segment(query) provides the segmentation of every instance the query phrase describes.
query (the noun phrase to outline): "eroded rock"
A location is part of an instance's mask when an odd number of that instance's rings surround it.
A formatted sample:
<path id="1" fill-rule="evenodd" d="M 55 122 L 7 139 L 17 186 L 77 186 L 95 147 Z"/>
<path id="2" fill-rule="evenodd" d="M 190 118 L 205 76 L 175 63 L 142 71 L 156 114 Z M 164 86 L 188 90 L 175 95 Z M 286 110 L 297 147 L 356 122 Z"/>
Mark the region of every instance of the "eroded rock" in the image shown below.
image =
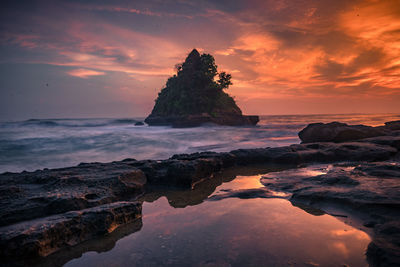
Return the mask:
<path id="1" fill-rule="evenodd" d="M 113 232 L 116 228 L 120 226 L 141 218 L 141 203 L 137 202 L 116 202 L 78 211 L 72 211 L 61 214 L 24 222 L 0 228 L 0 258 L 4 259 L 29 258 L 36 258 L 46 256 L 66 246 L 73 246 L 87 240 Z"/>
<path id="2" fill-rule="evenodd" d="M 108 164 L 96 163 L 90 164 L 81 164 L 75 167 L 59 169 L 30 172 L 24 172 L 19 174 L 13 173 L 5 173 L 0 176 L 0 216 L 0 226 L 7 225 L 25 220 L 29 220 L 46 216 L 63 213 L 69 211 L 80 210 L 121 200 L 130 199 L 137 197 L 143 193 L 146 182 L 145 174 L 140 170 L 121 163 L 110 163 Z"/>
<path id="3" fill-rule="evenodd" d="M 368 229 L 373 229 L 373 242 L 369 245 L 367 253 L 369 262 L 373 266 L 396 266 L 400 264 L 400 230 L 399 226 L 400 216 L 400 185 L 398 181 L 399 162 L 381 162 L 326 165 L 320 165 L 268 174 L 260 180 L 269 190 L 281 191 L 292 194 L 290 200 L 295 206 L 308 207 L 312 210 L 319 210 L 329 214 L 341 214 L 340 217 L 349 218 L 354 222 L 361 221 L 361 224 L 355 226 L 364 228 L 368 233 Z"/>
<path id="4" fill-rule="evenodd" d="M 385 127 L 390 129 L 391 130 L 400 130 L 400 120 L 395 121 L 385 122 Z"/>
<path id="5" fill-rule="evenodd" d="M 368 138 L 372 137 L 388 135 L 389 131 L 385 128 L 379 127 L 374 127 L 362 125 L 348 125 L 344 123 L 336 122 L 329 123 L 316 123 L 310 124 L 305 128 L 298 134 L 301 141 L 305 143 L 320 142 L 345 142 Z"/>
<path id="6" fill-rule="evenodd" d="M 397 219 L 400 202 L 398 179 L 400 175 L 399 165 L 395 160 L 399 156 L 400 137 L 394 134 L 367 138 L 354 142 L 335 143 L 331 142 L 307 143 L 275 148 L 242 149 L 221 153 L 210 152 L 176 155 L 164 161 L 127 159 L 119 162 L 105 163 L 83 163 L 75 167 L 59 169 L 30 172 L 0 174 L 0 244 L 4 258 L 10 255 L 24 257 L 49 255 L 63 247 L 68 247 L 107 233 L 113 228 L 130 222 L 140 214 L 140 204 L 133 202 L 141 196 L 147 201 L 165 196 L 173 207 L 183 207 L 200 203 L 206 199 L 218 185 L 227 179 L 233 179 L 240 171 L 233 172 L 228 177 L 223 178 L 222 173 L 240 167 L 260 165 L 270 165 L 295 167 L 301 164 L 336 162 L 354 162 L 350 164 L 338 164 L 328 169 L 321 168 L 313 173 L 302 173 L 300 169 L 279 172 L 279 177 L 267 175 L 261 180 L 267 188 L 229 191 L 213 196 L 210 200 L 217 200 L 231 197 L 244 198 L 263 197 L 287 197 L 287 195 L 276 195 L 274 191 L 286 192 L 292 195 L 291 201 L 295 205 L 325 212 L 326 207 L 333 204 L 363 213 L 364 224 L 376 231 L 377 237 L 370 249 L 370 254 L 383 259 L 389 255 L 389 245 L 394 247 L 395 254 L 397 248 L 395 243 L 398 238 L 390 239 L 380 227 Z M 387 133 L 388 128 L 374 129 L 356 126 L 356 131 L 365 130 L 367 136 L 372 134 L 375 130 Z M 188 188 L 201 193 L 194 195 Z M 146 197 L 142 194 L 147 190 L 151 190 Z M 183 190 L 167 190 L 178 187 Z M 335 128 L 348 127 L 340 124 Z M 329 128 L 327 136 L 333 132 Z M 340 136 L 349 137 L 347 133 Z"/>

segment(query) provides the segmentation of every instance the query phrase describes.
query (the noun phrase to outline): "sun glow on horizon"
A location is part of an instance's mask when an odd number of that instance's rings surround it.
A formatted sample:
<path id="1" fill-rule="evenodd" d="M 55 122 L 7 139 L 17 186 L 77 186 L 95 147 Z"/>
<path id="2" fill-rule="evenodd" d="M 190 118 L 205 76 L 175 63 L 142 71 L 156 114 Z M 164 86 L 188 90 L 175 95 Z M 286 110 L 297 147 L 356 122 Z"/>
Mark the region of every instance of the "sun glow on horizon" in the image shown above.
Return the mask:
<path id="1" fill-rule="evenodd" d="M 39 6 L 33 14 L 17 13 L 11 6 L 3 16 L 5 30 L 0 30 L 0 40 L 5 52 L 1 64 L 19 64 L 23 67 L 34 64 L 51 69 L 47 76 L 62 72 L 65 78 L 78 77 L 96 83 L 97 79 L 106 80 L 108 88 L 122 88 L 130 85 L 132 89 L 121 92 L 117 90 L 103 92 L 104 99 L 113 94 L 115 99 L 134 99 L 144 107 L 141 116 L 151 111 L 153 101 L 169 76 L 173 75 L 175 64 L 182 62 L 191 48 L 214 55 L 220 70 L 228 70 L 233 76 L 233 84 L 229 90 L 239 103 L 244 113 L 278 114 L 311 113 L 394 112 L 400 112 L 400 11 L 398 1 L 352 1 L 333 5 L 328 1 L 310 1 L 306 3 L 279 1 L 260 1 L 256 0 L 222 4 L 206 2 L 202 6 L 193 0 L 163 6 L 150 2 L 100 4 L 60 1 Z M 41 90 L 28 83 L 29 90 Z M 68 89 L 64 89 L 64 94 L 69 94 Z"/>

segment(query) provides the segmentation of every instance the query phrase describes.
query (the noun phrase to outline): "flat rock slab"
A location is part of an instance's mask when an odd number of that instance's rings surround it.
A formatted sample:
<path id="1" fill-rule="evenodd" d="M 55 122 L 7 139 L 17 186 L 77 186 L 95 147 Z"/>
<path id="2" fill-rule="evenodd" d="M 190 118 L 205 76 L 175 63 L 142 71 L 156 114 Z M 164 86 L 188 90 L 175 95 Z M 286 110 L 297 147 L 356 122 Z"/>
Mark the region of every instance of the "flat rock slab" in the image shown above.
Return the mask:
<path id="1" fill-rule="evenodd" d="M 96 163 L 90 164 L 82 164 L 75 167 L 59 169 L 30 172 L 25 172 L 17 174 L 13 173 L 5 173 L 0 175 L 0 226 L 5 226 L 10 224 L 74 210 L 80 210 L 97 206 L 125 199 L 134 198 L 140 195 L 144 192 L 144 187 L 146 180 L 145 174 L 140 170 L 121 163 L 110 163 L 108 164 Z"/>
<path id="2" fill-rule="evenodd" d="M 5 173 L 0 175 L 0 227 L 10 224 L 74 210 L 79 210 L 117 201 L 133 199 L 144 192 L 144 186 L 174 186 L 190 188 L 195 184 L 209 178 L 223 169 L 236 165 L 270 164 L 269 163 L 296 165 L 294 164 L 321 162 L 386 160 L 397 153 L 396 142 L 390 143 L 387 138 L 384 145 L 370 142 L 334 143 L 318 143 L 293 145 L 285 147 L 235 150 L 228 153 L 215 153 L 211 152 L 177 155 L 167 160 L 160 161 L 150 160 L 138 161 L 131 159 L 118 162 L 81 164 L 75 167 L 59 169 L 17 173 Z M 391 140 L 397 140 L 394 136 Z"/>
<path id="3" fill-rule="evenodd" d="M 5 259 L 31 258 L 44 257 L 64 247 L 73 246 L 87 240 L 112 232 L 121 225 L 124 225 L 140 218 L 141 216 L 142 205 L 138 202 L 116 202 L 78 211 L 72 211 L 39 219 L 24 222 L 0 228 L 0 258 Z"/>
<path id="4" fill-rule="evenodd" d="M 362 225 L 355 225 L 359 228 L 373 228 L 373 241 L 369 246 L 367 253 L 369 262 L 377 266 L 400 266 L 400 260 L 400 162 L 393 161 L 379 162 L 352 164 L 320 165 L 274 173 L 269 173 L 260 180 L 269 190 L 281 191 L 292 194 L 290 201 L 296 206 L 322 210 L 329 214 L 344 214 L 340 216 L 352 218 L 356 221 L 361 221 Z"/>
<path id="5" fill-rule="evenodd" d="M 350 174 L 347 169 L 330 173 L 293 178 L 281 179 L 279 183 L 269 183 L 268 187 L 274 191 L 286 191 L 293 194 L 292 200 L 315 200 L 318 204 L 329 198 L 333 201 L 339 200 L 344 203 L 351 203 L 351 207 L 379 207 L 378 211 L 387 210 L 392 212 L 394 206 L 398 209 L 398 168 L 373 161 L 383 161 L 393 158 L 398 153 L 400 137 L 392 136 L 366 138 L 360 142 L 334 143 L 329 142 L 302 144 L 274 148 L 242 149 L 222 153 L 208 152 L 176 155 L 166 160 L 146 160 L 138 161 L 131 159 L 108 163 L 84 163 L 75 167 L 29 172 L 0 174 L 0 230 L 2 257 L 13 256 L 27 257 L 48 255 L 64 247 L 68 247 L 108 232 L 114 227 L 128 223 L 140 213 L 140 205 L 134 202 L 149 189 L 175 187 L 190 189 L 205 180 L 214 179 L 218 184 L 218 173 L 234 166 L 251 166 L 257 164 L 275 164 L 294 166 L 301 164 L 352 161 L 365 161 L 370 163 L 355 167 Z M 269 190 L 255 190 L 227 192 L 215 198 L 237 197 L 241 198 L 262 197 L 279 197 Z M 187 205 L 178 201 L 173 201 L 177 207 Z M 204 199 L 192 199 L 189 203 L 198 203 Z M 213 188 L 204 188 L 205 195 Z M 377 191 L 370 190 L 371 185 L 375 186 Z M 358 179 L 367 175 L 369 179 Z M 364 182 L 369 180 L 368 187 Z M 386 177 L 383 183 L 381 177 Z"/>

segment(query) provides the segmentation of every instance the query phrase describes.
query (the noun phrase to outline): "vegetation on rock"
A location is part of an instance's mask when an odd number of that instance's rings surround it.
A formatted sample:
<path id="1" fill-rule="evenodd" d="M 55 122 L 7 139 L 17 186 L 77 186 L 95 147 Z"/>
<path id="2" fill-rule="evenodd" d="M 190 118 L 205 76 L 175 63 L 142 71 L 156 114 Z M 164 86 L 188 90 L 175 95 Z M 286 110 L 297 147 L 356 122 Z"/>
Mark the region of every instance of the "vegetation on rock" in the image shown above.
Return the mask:
<path id="1" fill-rule="evenodd" d="M 193 49 L 182 64 L 176 64 L 177 73 L 168 79 L 165 86 L 159 94 L 152 112 L 150 116 L 165 116 L 188 115 L 202 114 L 206 113 L 214 117 L 224 115 L 242 115 L 241 109 L 237 106 L 233 98 L 223 91 L 232 84 L 231 80 L 232 76 L 224 72 L 218 72 L 214 57 L 209 54 L 201 54 L 195 49 Z"/>

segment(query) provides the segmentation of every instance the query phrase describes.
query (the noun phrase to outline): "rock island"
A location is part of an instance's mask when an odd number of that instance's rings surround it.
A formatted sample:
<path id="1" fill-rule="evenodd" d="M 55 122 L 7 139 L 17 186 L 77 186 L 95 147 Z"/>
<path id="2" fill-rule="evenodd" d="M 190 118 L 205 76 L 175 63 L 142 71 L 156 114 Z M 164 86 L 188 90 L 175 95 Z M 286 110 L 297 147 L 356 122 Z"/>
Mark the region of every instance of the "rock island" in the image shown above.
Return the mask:
<path id="1" fill-rule="evenodd" d="M 201 54 L 195 49 L 193 49 L 182 64 L 176 65 L 177 74 L 169 78 L 165 86 L 159 94 L 154 107 L 151 113 L 144 121 L 151 126 L 170 125 L 174 127 L 193 127 L 208 123 L 233 126 L 248 125 L 256 125 L 259 120 L 259 116 L 245 116 L 235 102 L 233 98 L 223 91 L 232 84 L 231 79 L 231 75 L 224 72 L 218 72 L 214 57 L 209 54 Z"/>

